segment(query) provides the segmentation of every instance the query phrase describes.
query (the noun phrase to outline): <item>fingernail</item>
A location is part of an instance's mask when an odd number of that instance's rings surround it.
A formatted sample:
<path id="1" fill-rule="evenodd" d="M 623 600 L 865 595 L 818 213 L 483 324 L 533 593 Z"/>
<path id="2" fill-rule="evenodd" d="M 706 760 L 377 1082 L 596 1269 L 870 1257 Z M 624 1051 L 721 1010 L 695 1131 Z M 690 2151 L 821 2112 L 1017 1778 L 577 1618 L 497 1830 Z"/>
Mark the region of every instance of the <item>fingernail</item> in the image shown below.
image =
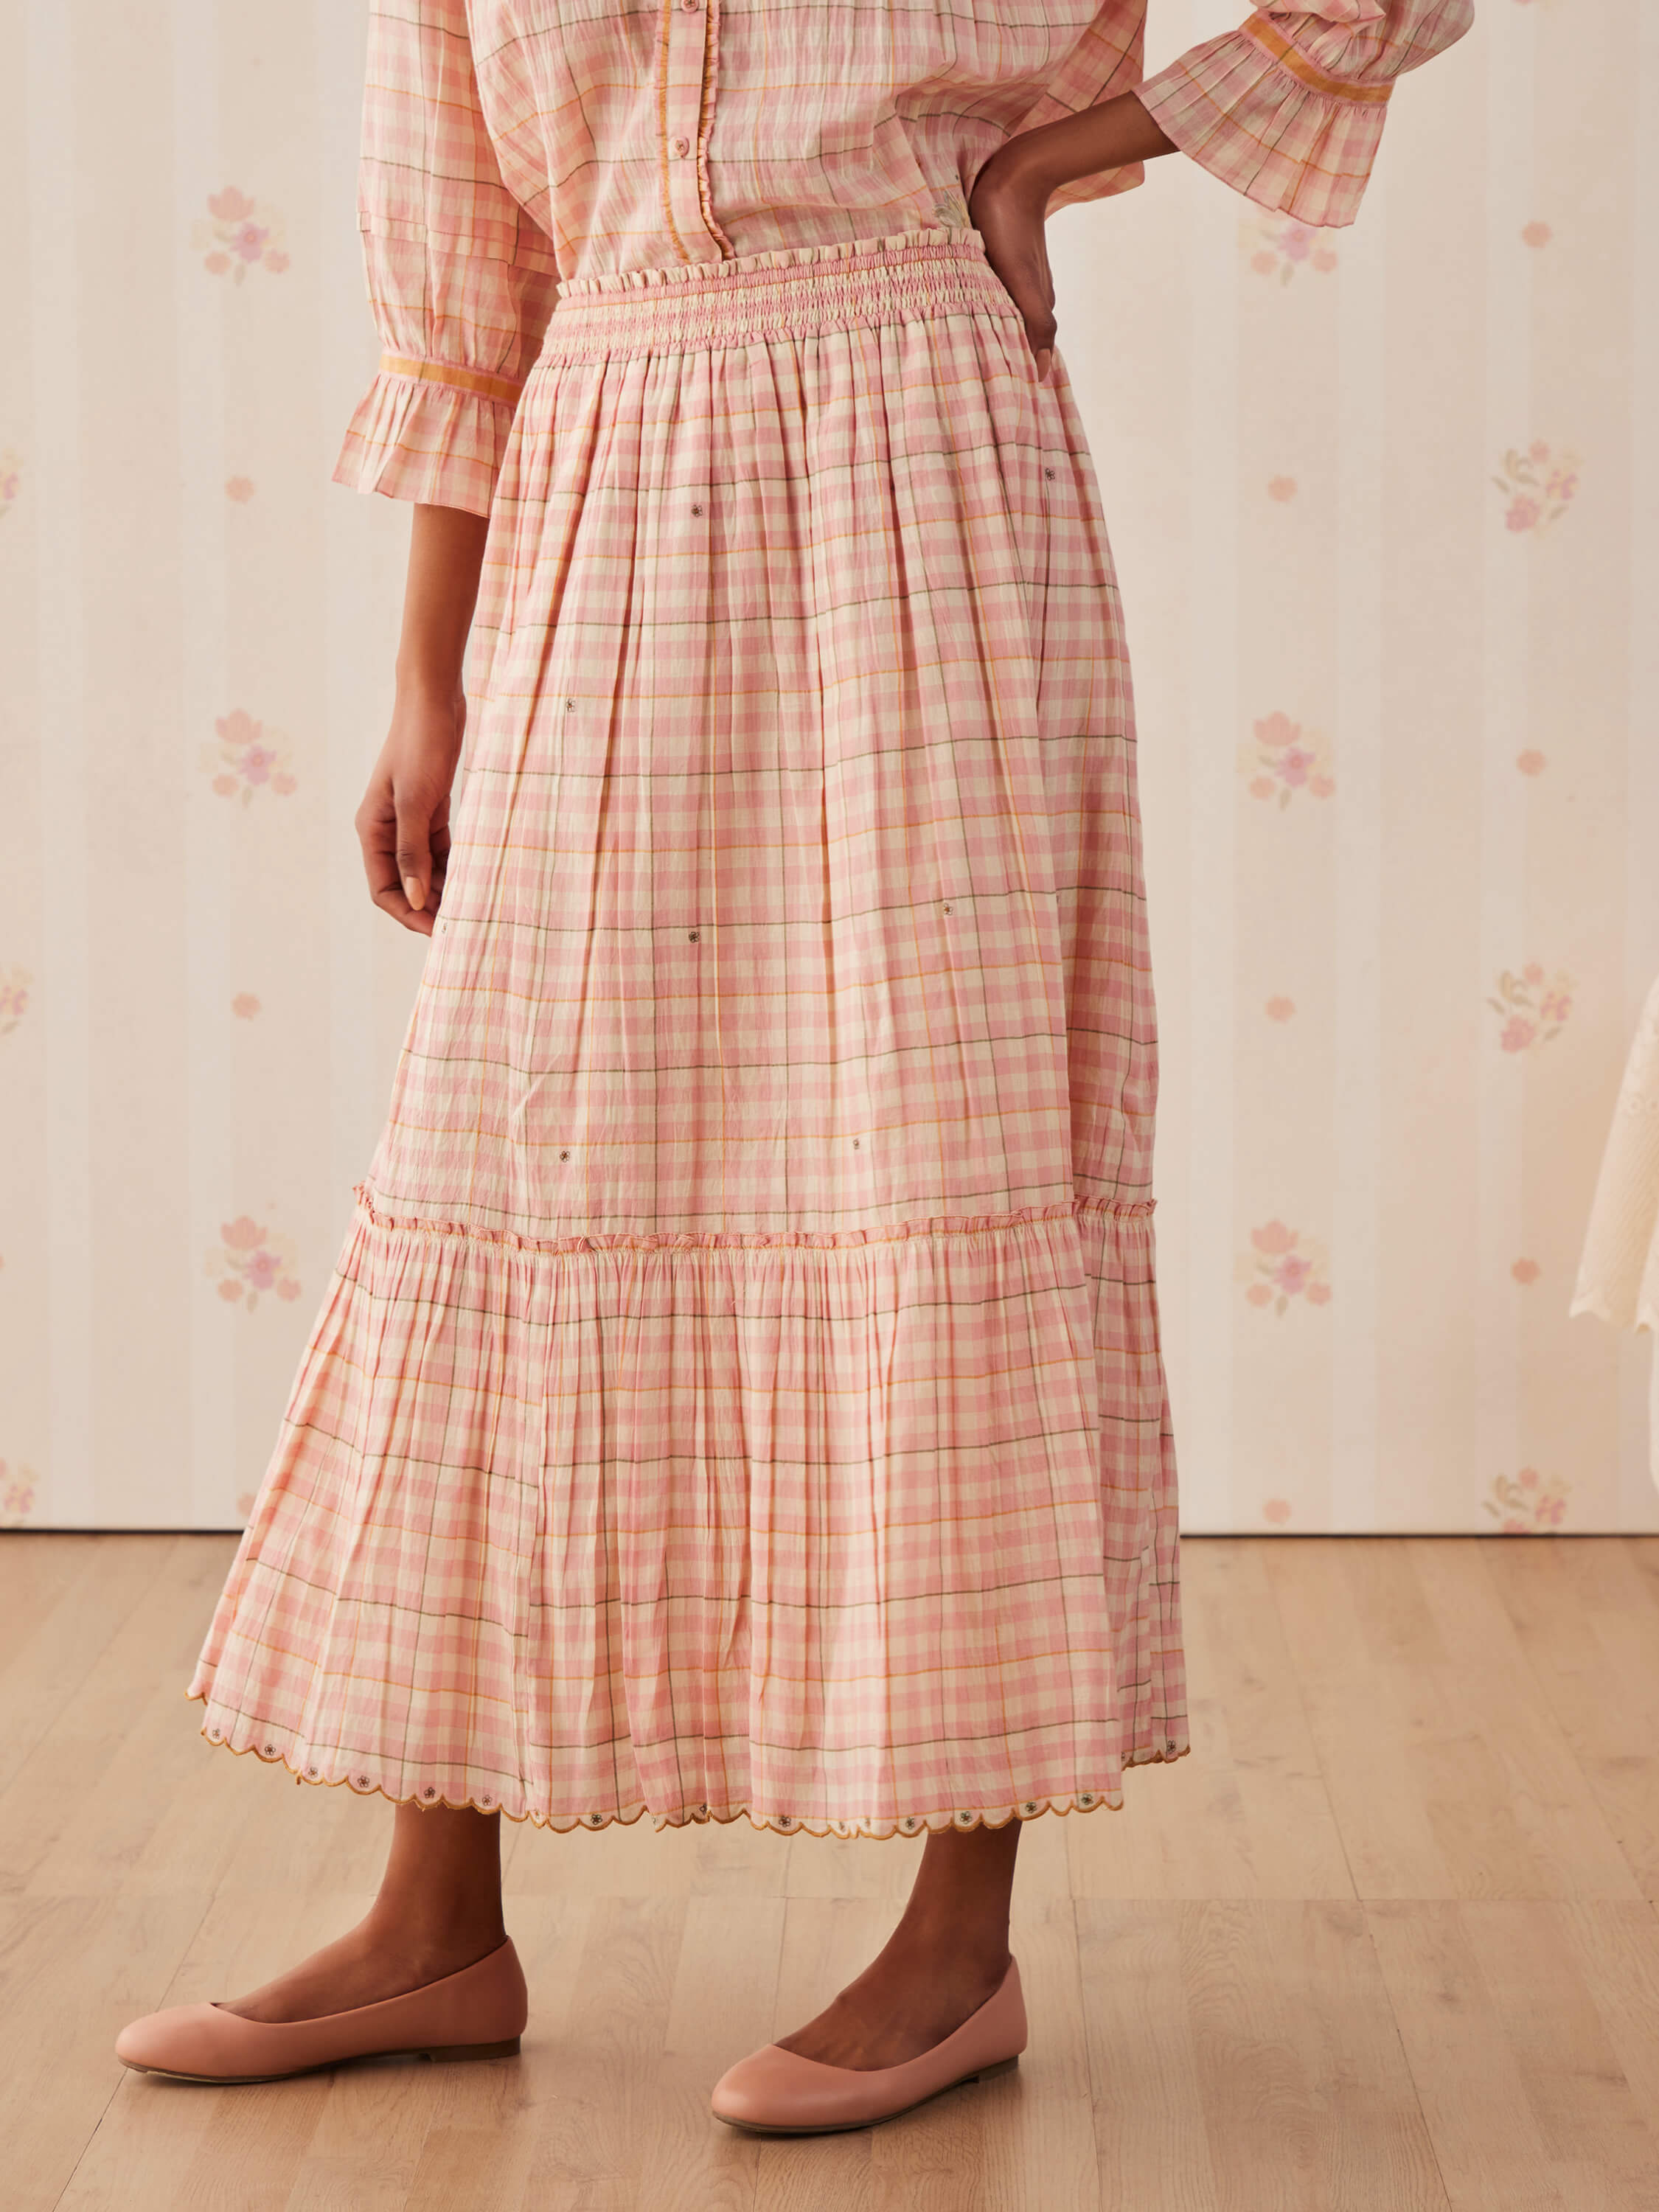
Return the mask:
<path id="1" fill-rule="evenodd" d="M 410 906 L 419 911 L 423 905 L 423 891 L 417 879 L 406 877 L 404 881 L 405 894 Z"/>
<path id="2" fill-rule="evenodd" d="M 1046 383 L 1048 380 L 1052 355 L 1051 349 L 1045 349 L 1039 351 L 1036 356 L 1038 380 Z"/>

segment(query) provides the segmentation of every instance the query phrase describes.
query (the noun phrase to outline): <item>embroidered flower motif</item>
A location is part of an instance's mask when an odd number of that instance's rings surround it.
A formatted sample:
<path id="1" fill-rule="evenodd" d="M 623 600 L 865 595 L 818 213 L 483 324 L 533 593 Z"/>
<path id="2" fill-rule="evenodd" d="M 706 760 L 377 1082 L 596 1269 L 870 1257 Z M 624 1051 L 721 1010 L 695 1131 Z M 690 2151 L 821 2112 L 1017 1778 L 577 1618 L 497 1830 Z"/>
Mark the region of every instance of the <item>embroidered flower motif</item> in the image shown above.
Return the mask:
<path id="1" fill-rule="evenodd" d="M 1491 480 L 1508 502 L 1504 514 L 1505 527 L 1511 534 L 1539 536 L 1548 531 L 1566 513 L 1579 488 L 1579 460 L 1567 452 L 1556 453 L 1544 441 L 1536 441 L 1523 453 L 1512 447 L 1504 456 L 1499 472 Z"/>
<path id="2" fill-rule="evenodd" d="M 1520 773 L 1529 777 L 1536 777 L 1543 772 L 1547 765 L 1547 757 L 1539 750 L 1528 748 L 1516 757 L 1516 765 Z"/>
<path id="3" fill-rule="evenodd" d="M 1264 1501 L 1261 1509 L 1264 1518 L 1275 1524 L 1281 1525 L 1288 1522 L 1291 1516 L 1291 1507 L 1289 1501 L 1281 1498 L 1273 1498 Z"/>
<path id="4" fill-rule="evenodd" d="M 30 995 L 28 987 L 33 979 L 31 972 L 18 965 L 0 972 L 0 1035 L 8 1034 L 19 1025 L 28 1008 Z"/>
<path id="5" fill-rule="evenodd" d="M 208 218 L 193 225 L 192 248 L 204 255 L 204 268 L 215 276 L 228 275 L 240 285 L 250 267 L 262 265 L 272 274 L 280 274 L 289 266 L 289 258 L 281 243 L 283 234 L 281 218 L 231 185 L 207 197 Z"/>
<path id="6" fill-rule="evenodd" d="M 1520 234 L 1522 242 L 1531 248 L 1539 249 L 1548 244 L 1553 237 L 1552 228 L 1547 222 L 1534 220 L 1524 225 Z"/>
<path id="7" fill-rule="evenodd" d="M 1294 1001 L 1285 996 L 1275 996 L 1267 1000 L 1264 1011 L 1270 1020 L 1282 1024 L 1292 1018 L 1296 1011 Z"/>
<path id="8" fill-rule="evenodd" d="M 1289 502 L 1296 497 L 1298 487 L 1297 479 L 1288 475 L 1278 475 L 1269 479 L 1267 488 L 1269 498 L 1279 503 Z"/>
<path id="9" fill-rule="evenodd" d="M 298 1297 L 301 1286 L 297 1276 L 295 1249 L 293 1243 L 245 1215 L 221 1225 L 221 1244 L 207 1252 L 204 1272 L 216 1281 L 218 1296 L 228 1304 L 244 1304 L 250 1312 L 257 1306 L 260 1294 L 270 1291 L 287 1302 Z"/>
<path id="10" fill-rule="evenodd" d="M 18 499 L 21 489 L 21 459 L 15 451 L 8 448 L 0 450 L 0 518 L 3 518 Z"/>
<path id="11" fill-rule="evenodd" d="M 1534 1468 L 1522 1468 L 1516 1479 L 1499 1475 L 1492 1484 L 1492 1496 L 1482 1501 L 1484 1510 L 1498 1521 L 1503 1534 L 1536 1534 L 1561 1526 L 1565 1513 L 1570 1486 L 1560 1477 L 1542 1478 Z"/>
<path id="12" fill-rule="evenodd" d="M 231 476 L 226 480 L 225 489 L 228 498 L 236 504 L 246 503 L 253 495 L 255 488 L 252 480 L 244 476 Z"/>
<path id="13" fill-rule="evenodd" d="M 1548 1042 L 1559 1034 L 1572 1013 L 1574 985 L 1571 977 L 1560 969 L 1549 978 L 1540 963 L 1528 963 L 1518 975 L 1506 969 L 1498 977 L 1497 994 L 1486 1002 L 1500 1020 L 1498 1043 L 1506 1053 L 1519 1054 Z"/>
<path id="14" fill-rule="evenodd" d="M 1512 1262 L 1510 1272 L 1513 1280 L 1523 1286 L 1529 1286 L 1539 1279 L 1540 1269 L 1538 1262 L 1528 1257 L 1521 1257 Z"/>
<path id="15" fill-rule="evenodd" d="M 1276 1219 L 1250 1231 L 1252 1251 L 1239 1256 L 1235 1267 L 1236 1278 L 1245 1285 L 1246 1301 L 1254 1306 L 1283 1315 L 1292 1298 L 1301 1297 L 1311 1307 L 1328 1304 L 1332 1294 L 1324 1247 Z"/>
<path id="16" fill-rule="evenodd" d="M 1255 747 L 1240 747 L 1237 759 L 1240 772 L 1249 778 L 1248 787 L 1251 797 L 1266 801 L 1277 795 L 1280 809 L 1289 806 L 1296 791 L 1304 790 L 1316 799 L 1328 799 L 1335 790 L 1328 744 L 1279 711 L 1254 722 Z"/>
<path id="17" fill-rule="evenodd" d="M 252 802 L 256 792 L 263 787 L 277 795 L 290 795 L 298 785 L 289 765 L 290 756 L 280 732 L 271 731 L 238 708 L 215 720 L 219 743 L 204 746 L 199 759 L 215 793 L 228 799 L 239 793 L 245 806 Z"/>
<path id="18" fill-rule="evenodd" d="M 1277 275 L 1282 285 L 1291 282 L 1297 268 L 1304 265 L 1323 275 L 1337 269 L 1339 258 L 1320 230 L 1267 210 L 1246 217 L 1240 224 L 1239 237 L 1242 249 L 1248 253 L 1251 270 L 1264 277 Z"/>
<path id="19" fill-rule="evenodd" d="M 261 1012 L 261 1001 L 253 994 L 244 992 L 235 994 L 231 1002 L 231 1011 L 238 1019 L 251 1020 Z"/>
<path id="20" fill-rule="evenodd" d="M 27 1523 L 36 1508 L 39 1478 L 33 1468 L 24 1465 L 12 1466 L 0 1459 L 0 1528 L 17 1528 Z"/>

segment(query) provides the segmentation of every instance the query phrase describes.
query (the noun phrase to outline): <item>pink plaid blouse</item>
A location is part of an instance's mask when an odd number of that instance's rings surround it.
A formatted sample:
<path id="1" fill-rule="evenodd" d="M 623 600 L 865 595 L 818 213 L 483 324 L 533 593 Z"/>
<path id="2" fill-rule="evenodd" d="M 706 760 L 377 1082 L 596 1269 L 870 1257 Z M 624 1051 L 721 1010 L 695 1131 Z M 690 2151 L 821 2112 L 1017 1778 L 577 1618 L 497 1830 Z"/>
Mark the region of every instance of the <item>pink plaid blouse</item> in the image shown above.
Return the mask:
<path id="1" fill-rule="evenodd" d="M 378 0 L 371 20 L 360 203 L 371 295 L 386 354 L 349 429 L 336 477 L 361 489 L 486 513 L 520 387 L 538 350 L 560 279 L 967 226 L 966 194 L 984 161 L 1009 137 L 1134 89 L 1166 135 L 1216 176 L 1253 199 L 1314 226 L 1352 222 L 1374 160 L 1394 80 L 1456 40 L 1473 21 L 1469 0 L 1272 0 L 1236 31 L 1200 45 L 1143 82 L 1144 0 L 975 0 L 974 6 L 826 5 L 823 0 L 560 0 L 532 12 L 519 0 Z M 1141 182 L 1139 166 L 1079 179 L 1056 196 L 1056 204 L 1106 196 Z"/>

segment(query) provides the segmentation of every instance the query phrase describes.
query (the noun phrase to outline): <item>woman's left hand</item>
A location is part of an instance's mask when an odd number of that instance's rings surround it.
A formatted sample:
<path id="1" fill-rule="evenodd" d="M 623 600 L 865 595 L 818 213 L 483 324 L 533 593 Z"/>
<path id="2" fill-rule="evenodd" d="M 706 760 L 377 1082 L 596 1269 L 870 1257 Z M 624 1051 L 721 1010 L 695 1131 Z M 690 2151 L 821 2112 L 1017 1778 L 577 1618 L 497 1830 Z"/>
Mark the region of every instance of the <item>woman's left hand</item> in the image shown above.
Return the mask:
<path id="1" fill-rule="evenodd" d="M 1050 187 L 1022 172 L 1017 137 L 991 157 L 979 173 L 968 202 L 969 220 L 982 239 L 988 259 L 1022 316 L 1040 381 L 1048 380 L 1056 330 L 1054 283 L 1047 252 L 1045 221 Z"/>
<path id="2" fill-rule="evenodd" d="M 1045 221 L 1050 198 L 1061 186 L 1079 178 L 1102 176 L 1176 149 L 1133 92 L 1012 137 L 992 155 L 978 173 L 968 201 L 969 220 L 981 236 L 988 260 L 1024 319 L 1041 380 L 1048 378 L 1055 333 L 1054 290 L 1046 246 Z"/>

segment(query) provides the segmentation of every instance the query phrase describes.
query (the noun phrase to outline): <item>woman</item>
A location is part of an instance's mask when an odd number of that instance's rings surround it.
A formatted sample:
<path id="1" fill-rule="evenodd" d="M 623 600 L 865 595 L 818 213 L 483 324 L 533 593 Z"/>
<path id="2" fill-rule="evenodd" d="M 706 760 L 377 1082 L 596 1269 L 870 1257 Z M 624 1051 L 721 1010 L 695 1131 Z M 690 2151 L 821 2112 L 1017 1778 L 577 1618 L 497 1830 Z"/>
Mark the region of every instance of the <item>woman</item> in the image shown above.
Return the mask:
<path id="1" fill-rule="evenodd" d="M 382 0 L 373 17 L 361 211 L 385 361 L 348 434 L 339 480 L 415 502 L 395 713 L 357 823 L 375 902 L 431 942 L 385 1130 L 193 1682 L 208 1739 L 397 1804 L 385 1884 L 363 1924 L 245 1999 L 151 2014 L 117 2045 L 129 2064 L 202 2080 L 270 2078 L 371 2050 L 478 2057 L 518 2048 L 526 1997 L 501 1911 L 500 1814 L 565 1829 L 639 1817 L 927 1838 L 909 1905 L 883 1954 L 809 2026 L 731 2069 L 714 2109 L 750 2127 L 837 2127 L 884 2118 L 1024 2047 L 1007 1905 L 1023 1820 L 1121 1803 L 1123 1765 L 1186 1754 L 1175 1487 L 1153 1290 L 1149 1173 L 1156 1076 L 1127 664 L 1094 475 L 1054 332 L 1045 213 L 1139 183 L 1144 160 L 1178 147 L 1255 199 L 1315 225 L 1353 220 L 1394 79 L 1462 34 L 1469 0 L 1282 0 L 1141 83 L 1142 0 L 898 8 L 879 0 Z M 469 627 L 479 710 L 452 824 Z"/>

